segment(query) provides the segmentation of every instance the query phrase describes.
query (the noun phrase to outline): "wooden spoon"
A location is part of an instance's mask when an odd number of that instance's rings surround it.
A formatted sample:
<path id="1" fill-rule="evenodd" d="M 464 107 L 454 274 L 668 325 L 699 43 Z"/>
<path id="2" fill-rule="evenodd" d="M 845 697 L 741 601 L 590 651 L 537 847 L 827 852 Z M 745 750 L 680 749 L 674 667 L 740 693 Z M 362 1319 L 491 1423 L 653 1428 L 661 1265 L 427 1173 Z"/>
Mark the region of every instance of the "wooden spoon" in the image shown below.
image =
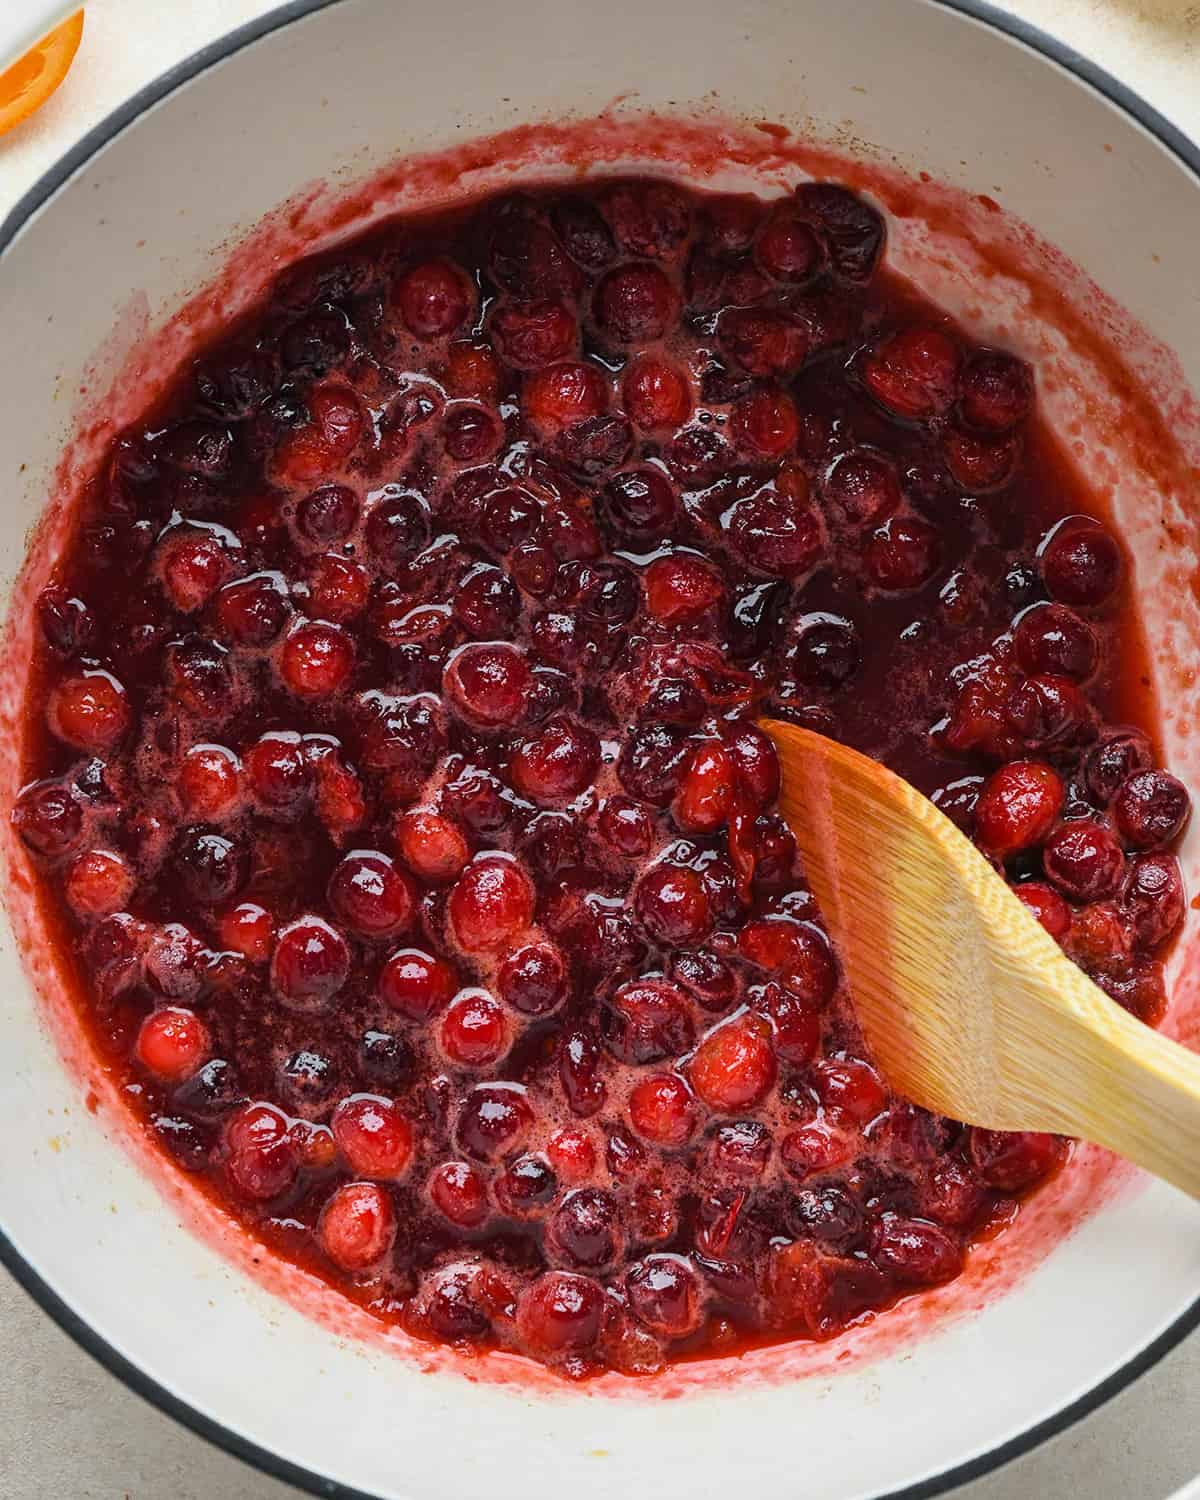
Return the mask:
<path id="1" fill-rule="evenodd" d="M 779 721 L 762 723 L 778 747 L 784 776 L 780 809 L 796 837 L 807 875 L 839 952 L 867 1040 L 890 1085 L 913 1102 L 951 1118 L 993 1129 L 1059 1132 L 1097 1142 L 1200 1198 L 1200 1058 L 1133 1018 L 1081 972 L 964 835 L 924 796 L 877 762 L 824 737 Z"/>

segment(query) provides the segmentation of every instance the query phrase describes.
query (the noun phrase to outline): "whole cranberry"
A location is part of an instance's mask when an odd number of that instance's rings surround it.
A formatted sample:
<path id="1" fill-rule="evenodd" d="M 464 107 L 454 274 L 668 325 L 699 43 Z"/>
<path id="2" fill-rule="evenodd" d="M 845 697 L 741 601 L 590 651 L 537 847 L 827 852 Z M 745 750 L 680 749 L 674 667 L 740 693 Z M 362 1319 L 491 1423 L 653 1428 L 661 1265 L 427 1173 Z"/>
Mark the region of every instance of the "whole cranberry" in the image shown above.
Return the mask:
<path id="1" fill-rule="evenodd" d="M 115 749 L 127 735 L 132 723 L 132 715 L 125 687 L 110 673 L 95 668 L 63 676 L 51 689 L 46 705 L 46 721 L 53 735 L 71 747 L 92 755 L 103 755 Z"/>
<path id="2" fill-rule="evenodd" d="M 913 1285 L 934 1285 L 951 1279 L 962 1270 L 963 1252 L 958 1240 L 942 1228 L 923 1220 L 907 1218 L 894 1213 L 885 1213 L 874 1223 L 871 1241 L 871 1257 L 877 1266 L 903 1283 Z"/>
<path id="3" fill-rule="evenodd" d="M 1032 370 L 1025 361 L 1002 351 L 980 348 L 968 358 L 961 372 L 959 384 L 959 411 L 964 423 L 980 431 L 990 433 L 1006 432 L 1025 419 L 1033 405 L 1034 385 Z"/>
<path id="4" fill-rule="evenodd" d="M 1101 525 L 1086 517 L 1069 517 L 1054 528 L 1043 542 L 1039 552 L 1040 567 L 1045 586 L 1054 600 L 1079 607 L 1098 607 L 1107 603 L 1115 593 L 1121 581 L 1123 566 L 1121 550 L 1115 539 Z"/>
<path id="5" fill-rule="evenodd" d="M 449 964 L 418 949 L 403 949 L 392 955 L 381 969 L 378 985 L 380 995 L 392 1009 L 418 1022 L 427 1021 L 444 1008 L 459 990 L 458 978 Z"/>
<path id="6" fill-rule="evenodd" d="M 898 509 L 902 498 L 898 477 L 894 466 L 886 456 L 874 449 L 859 446 L 849 449 L 837 455 L 821 475 L 820 490 L 826 504 L 833 508 L 835 516 L 857 532 L 881 525 Z"/>
<path id="7" fill-rule="evenodd" d="M 959 354 L 953 339 L 940 328 L 925 326 L 916 326 L 899 330 L 882 339 L 862 360 L 860 373 L 864 388 L 892 415 L 906 421 L 921 422 L 945 415 L 953 404 L 956 394 Z"/>
<path id="8" fill-rule="evenodd" d="M 794 401 L 785 392 L 771 388 L 761 388 L 741 399 L 732 411 L 732 429 L 742 450 L 756 460 L 769 461 L 781 459 L 795 448 L 800 435 L 800 422 Z"/>
<path id="9" fill-rule="evenodd" d="M 322 1009 L 345 983 L 350 970 L 350 953 L 344 938 L 326 921 L 314 914 L 298 917 L 279 932 L 270 968 L 271 986 L 287 1006 L 299 1010 Z"/>
<path id="10" fill-rule="evenodd" d="M 1038 920 L 1048 933 L 1057 940 L 1065 936 L 1071 925 L 1071 910 L 1062 896 L 1048 885 L 1041 882 L 1025 882 L 1012 888 L 1014 893 Z"/>
<path id="11" fill-rule="evenodd" d="M 725 518 L 731 545 L 743 562 L 757 571 L 783 577 L 794 577 L 809 571 L 820 559 L 825 549 L 820 523 L 812 506 L 795 504 L 784 497 L 774 498 L 764 492 L 737 501 Z"/>
<path id="12" fill-rule="evenodd" d="M 699 1112 L 693 1095 L 684 1080 L 675 1074 L 655 1074 L 638 1082 L 631 1093 L 628 1107 L 630 1120 L 636 1132 L 643 1140 L 667 1150 L 681 1148 L 689 1142 L 699 1124 Z"/>
<path id="13" fill-rule="evenodd" d="M 1013 435 L 990 437 L 950 427 L 943 432 L 940 440 L 941 452 L 950 475 L 962 490 L 973 495 L 987 494 L 1002 489 L 1009 484 L 1015 473 L 1021 449 L 1018 438 Z"/>
<path id="14" fill-rule="evenodd" d="M 737 774 L 733 757 L 718 739 L 700 744 L 693 752 L 672 806 L 672 815 L 677 826 L 684 832 L 708 834 L 716 832 L 724 823 L 729 813 L 737 784 Z"/>
<path id="15" fill-rule="evenodd" d="M 544 439 L 551 439 L 576 425 L 602 416 L 608 405 L 608 386 L 596 365 L 576 361 L 563 361 L 528 374 L 520 397 L 522 412 L 537 434 Z"/>
<path id="16" fill-rule="evenodd" d="M 370 1270 L 384 1260 L 394 1243 L 396 1232 L 395 1212 L 390 1197 L 378 1184 L 367 1182 L 350 1182 L 338 1186 L 326 1202 L 317 1224 L 317 1237 L 327 1257 L 344 1272 L 358 1274 Z"/>
<path id="17" fill-rule="evenodd" d="M 609 270 L 598 284 L 594 297 L 593 310 L 597 326 L 608 339 L 619 345 L 645 344 L 661 338 L 673 322 L 678 310 L 678 295 L 671 281 L 659 266 L 649 263 L 632 263 Z"/>
<path id="18" fill-rule="evenodd" d="M 522 946 L 506 957 L 498 973 L 496 982 L 500 998 L 515 1009 L 529 1015 L 544 1015 L 556 1010 L 567 998 L 569 987 L 566 962 L 562 952 L 552 943 L 544 941 Z"/>
<path id="19" fill-rule="evenodd" d="M 723 1023 L 708 1034 L 696 1050 L 688 1069 L 690 1081 L 698 1096 L 717 1113 L 729 1114 L 752 1108 L 763 1100 L 776 1080 L 777 1066 L 768 1023 L 761 1018 L 747 1014 Z"/>
<path id="20" fill-rule="evenodd" d="M 80 801 L 71 787 L 59 781 L 48 779 L 34 782 L 24 787 L 15 802 L 11 816 L 14 828 L 28 849 L 46 858 L 59 858 L 77 846 L 83 835 L 83 814 Z"/>
<path id="21" fill-rule="evenodd" d="M 853 624 L 843 617 L 821 611 L 814 611 L 800 617 L 794 624 L 794 643 L 787 652 L 787 663 L 799 681 L 809 688 L 832 692 L 846 684 L 860 668 L 862 661 L 862 648 L 858 633 Z"/>
<path id="22" fill-rule="evenodd" d="M 1124 873 L 1124 855 L 1116 838 L 1108 829 L 1090 819 L 1078 819 L 1061 824 L 1046 840 L 1043 850 L 1043 864 L 1048 880 L 1069 898 L 1081 901 L 1092 901 L 1113 894 L 1121 883 Z"/>
<path id="23" fill-rule="evenodd" d="M 823 258 L 822 246 L 809 223 L 793 208 L 789 206 L 777 209 L 763 222 L 756 239 L 754 251 L 758 266 L 773 280 L 789 284 L 797 284 L 809 280 L 820 268 Z"/>
<path id="24" fill-rule="evenodd" d="M 499 392 L 499 371 L 495 355 L 488 344 L 466 340 L 451 344 L 447 351 L 444 383 L 448 393 L 456 397 L 472 397 L 486 401 L 494 401 Z"/>
<path id="25" fill-rule="evenodd" d="M 496 1181 L 494 1194 L 501 1209 L 511 1217 L 522 1219 L 542 1218 L 548 1204 L 553 1200 L 558 1185 L 553 1170 L 544 1157 L 531 1154 L 520 1157 L 509 1165 Z"/>
<path id="26" fill-rule="evenodd" d="M 279 659 L 279 675 L 285 687 L 298 698 L 318 700 L 330 697 L 346 685 L 354 668 L 355 650 L 352 638 L 339 626 L 318 621 L 304 623 L 289 633 L 284 641 Z"/>
<path id="27" fill-rule="evenodd" d="M 526 658 L 517 647 L 501 642 L 465 645 L 451 656 L 443 675 L 443 690 L 450 703 L 466 718 L 481 727 L 492 729 L 516 725 L 527 712 L 533 680 Z"/>
<path id="28" fill-rule="evenodd" d="M 1147 769 L 1134 772 L 1121 783 L 1112 801 L 1111 810 L 1118 833 L 1133 848 L 1144 849 L 1170 844 L 1182 831 L 1190 813 L 1190 795 L 1182 782 L 1166 771 Z"/>
<path id="29" fill-rule="evenodd" d="M 482 640 L 501 640 L 512 634 L 520 614 L 521 603 L 519 592 L 511 579 L 497 568 L 486 567 L 473 571 L 458 588 L 454 596 L 453 611 L 456 619 L 470 635 Z"/>
<path id="30" fill-rule="evenodd" d="M 576 319 L 559 299 L 540 298 L 528 301 L 502 299 L 491 314 L 490 329 L 500 354 L 508 365 L 517 370 L 532 370 L 566 359 L 575 352 L 578 338 Z"/>
<path id="31" fill-rule="evenodd" d="M 887 1106 L 887 1092 L 879 1075 L 874 1068 L 860 1059 L 840 1056 L 820 1059 L 813 1067 L 811 1075 L 813 1086 L 821 1102 L 828 1109 L 838 1109 L 861 1125 L 865 1125 L 880 1115 Z"/>
<path id="32" fill-rule="evenodd" d="M 468 953 L 494 952 L 508 948 L 529 926 L 533 917 L 535 894 L 530 878 L 514 859 L 494 854 L 478 858 L 464 871 L 450 891 L 447 908 L 450 927 L 457 942 Z"/>
<path id="33" fill-rule="evenodd" d="M 535 736 L 522 742 L 514 751 L 509 764 L 513 786 L 521 795 L 539 803 L 549 805 L 576 797 L 591 784 L 599 765 L 600 749 L 599 742 L 594 732 L 564 718 L 552 721 Z"/>
<path id="34" fill-rule="evenodd" d="M 402 320 L 411 333 L 424 340 L 440 338 L 454 333 L 467 322 L 474 308 L 475 296 L 469 278 L 459 267 L 445 259 L 435 259 L 416 265 L 400 278 L 395 289 L 396 301 Z"/>
<path id="35" fill-rule="evenodd" d="M 495 1063 L 509 1047 L 510 1034 L 503 1008 L 486 990 L 473 989 L 464 991 L 452 1002 L 442 1017 L 438 1031 L 439 1040 L 443 1053 L 452 1064 L 467 1068 L 483 1068 Z"/>
<path id="36" fill-rule="evenodd" d="M 737 941 L 739 955 L 751 963 L 777 976 L 785 987 L 815 1008 L 822 1008 L 832 998 L 837 982 L 837 970 L 831 947 L 823 932 L 813 924 L 784 917 L 769 917 L 750 921 L 742 928 Z"/>
<path id="37" fill-rule="evenodd" d="M 409 809 L 396 820 L 394 831 L 396 846 L 401 858 L 420 879 L 428 884 L 437 885 L 453 880 L 465 866 L 471 856 L 469 846 L 459 826 L 448 818 L 424 809 Z"/>
<path id="38" fill-rule="evenodd" d="M 243 842 L 200 827 L 193 827 L 182 831 L 176 838 L 173 850 L 172 867 L 185 893 L 198 904 L 208 906 L 224 904 L 238 894 L 249 877 L 249 855 Z"/>
<path id="39" fill-rule="evenodd" d="M 312 789 L 312 768 L 304 754 L 300 736 L 294 732 L 281 731 L 266 733 L 246 750 L 243 760 L 244 775 L 259 811 L 285 819 L 298 816 L 309 803 Z"/>
<path id="40" fill-rule="evenodd" d="M 143 1022 L 138 1033 L 135 1051 L 138 1061 L 157 1078 L 173 1084 L 191 1077 L 209 1059 L 212 1043 L 209 1028 L 194 1011 L 178 1006 L 163 1006 L 151 1012 Z"/>
<path id="41" fill-rule="evenodd" d="M 358 850 L 348 855 L 333 870 L 326 888 L 331 907 L 342 922 L 352 930 L 365 936 L 376 938 L 394 935 L 411 925 L 416 909 L 415 892 L 409 879 L 383 852 Z"/>
<path id="42" fill-rule="evenodd" d="M 682 192 L 669 182 L 643 181 L 622 184 L 611 188 L 602 200 L 601 207 L 618 247 L 627 254 L 652 260 L 670 261 L 680 253 L 688 235 L 691 221 L 691 209 Z"/>
<path id="43" fill-rule="evenodd" d="M 585 1187 L 573 1190 L 566 1195 L 551 1219 L 547 1232 L 548 1244 L 564 1262 L 577 1268 L 595 1270 L 608 1266 L 617 1258 L 622 1242 L 620 1215 L 616 1202 L 611 1195 L 598 1188 Z"/>
<path id="44" fill-rule="evenodd" d="M 428 1181 L 428 1193 L 435 1207 L 450 1223 L 461 1229 L 475 1229 L 486 1221 L 488 1214 L 487 1187 L 480 1173 L 468 1163 L 459 1161 L 443 1162 L 433 1170 Z"/>
<path id="45" fill-rule="evenodd" d="M 259 573 L 227 585 L 217 592 L 214 604 L 216 633 L 236 645 L 254 648 L 265 648 L 274 642 L 283 630 L 291 611 L 281 578 L 275 574 Z"/>
<path id="46" fill-rule="evenodd" d="M 920 588 L 933 577 L 940 563 L 940 544 L 937 531 L 919 516 L 895 515 L 873 533 L 866 543 L 863 554 L 864 565 L 869 578 L 881 588 L 890 592 L 910 591 Z"/>
<path id="47" fill-rule="evenodd" d="M 299 1170 L 298 1152 L 288 1134 L 288 1123 L 282 1113 L 269 1104 L 248 1104 L 231 1117 L 226 1127 L 226 1140 L 229 1152 L 226 1166 L 231 1183 L 240 1196 L 253 1202 L 264 1202 L 279 1196 L 291 1186 Z"/>
<path id="48" fill-rule="evenodd" d="M 414 556 L 427 539 L 429 525 L 428 512 L 420 496 L 410 492 L 393 493 L 372 505 L 365 522 L 365 538 L 368 551 L 383 564 L 397 569 Z"/>
<path id="49" fill-rule="evenodd" d="M 357 525 L 361 508 L 359 498 L 353 490 L 343 484 L 326 484 L 312 491 L 301 500 L 296 508 L 295 525 L 300 537 L 311 546 L 322 550 L 336 546 L 346 540 Z"/>
<path id="50" fill-rule="evenodd" d="M 1042 844 L 1049 835 L 1062 808 L 1065 793 L 1061 777 L 1043 761 L 1012 761 L 992 774 L 980 790 L 974 813 L 976 842 L 988 853 L 1004 858 Z"/>
<path id="51" fill-rule="evenodd" d="M 857 194 L 837 184 L 824 182 L 810 182 L 797 187 L 794 197 L 798 213 L 814 226 L 826 246 L 832 270 L 838 279 L 860 286 L 870 280 L 882 255 L 885 236 L 884 220 L 876 209 Z"/>
<path id="52" fill-rule="evenodd" d="M 608 480 L 603 493 L 605 510 L 613 525 L 620 533 L 638 538 L 658 539 L 668 534 L 676 514 L 676 498 L 670 482 L 659 470 L 647 467 L 620 472 Z"/>
<path id="53" fill-rule="evenodd" d="M 667 1338 L 682 1338 L 696 1331 L 702 1319 L 702 1305 L 698 1280 L 683 1256 L 670 1254 L 654 1254 L 629 1267 L 625 1279 L 626 1294 L 634 1316 L 654 1333 Z"/>
<path id="54" fill-rule="evenodd" d="M 727 732 L 726 744 L 737 771 L 742 790 L 747 794 L 756 808 L 765 808 L 778 797 L 781 783 L 781 775 L 778 754 L 771 738 L 756 724 L 740 721 Z"/>
<path id="55" fill-rule="evenodd" d="M 341 623 L 353 619 L 362 613 L 369 602 L 371 585 L 370 575 L 362 565 L 335 554 L 325 554 L 314 561 L 309 579 L 309 607 L 321 620 Z"/>
<path id="56" fill-rule="evenodd" d="M 1065 1144 L 1059 1136 L 1033 1132 L 1006 1132 L 986 1130 L 975 1127 L 969 1131 L 969 1153 L 972 1164 L 988 1185 L 1007 1193 L 1018 1193 L 1045 1177 L 1065 1158 Z"/>
<path id="57" fill-rule="evenodd" d="M 604 1295 L 598 1284 L 589 1278 L 564 1272 L 551 1271 L 543 1274 L 523 1292 L 518 1304 L 517 1325 L 519 1334 L 528 1346 L 542 1354 L 556 1354 L 589 1349 L 599 1337 L 604 1307 Z"/>
<path id="58" fill-rule="evenodd" d="M 685 375 L 677 366 L 663 359 L 644 355 L 632 360 L 623 375 L 621 390 L 622 404 L 631 422 L 646 432 L 675 429 L 683 425 L 691 414 L 692 406 L 691 388 Z"/>
<path id="59" fill-rule="evenodd" d="M 803 324 L 783 312 L 745 308 L 728 308 L 719 317 L 717 332 L 719 346 L 727 359 L 750 375 L 787 377 L 798 372 L 808 352 L 809 336 Z"/>
<path id="60" fill-rule="evenodd" d="M 647 568 L 643 578 L 648 613 L 657 622 L 670 626 L 695 624 L 720 605 L 724 598 L 725 588 L 721 574 L 712 564 L 696 554 L 685 552 L 677 552 L 657 559 Z"/>
<path id="61" fill-rule="evenodd" d="M 690 868 L 661 864 L 646 873 L 638 883 L 634 895 L 634 907 L 640 921 L 652 938 L 666 947 L 695 945 L 703 941 L 712 929 L 713 919 L 709 898 L 701 876 Z"/>
<path id="62" fill-rule="evenodd" d="M 412 1124 L 393 1102 L 374 1095 L 356 1094 L 342 1101 L 333 1112 L 330 1124 L 337 1147 L 353 1171 L 363 1177 L 394 1179 L 404 1175 L 414 1156 L 415 1136 Z"/>
<path id="63" fill-rule="evenodd" d="M 1047 673 L 1065 676 L 1080 682 L 1087 680 L 1096 669 L 1099 653 L 1098 640 L 1092 628 L 1070 609 L 1063 605 L 1047 603 L 1037 605 L 1023 613 L 1017 623 L 1013 638 L 1017 657 L 1024 670 L 1032 674 Z"/>
<path id="64" fill-rule="evenodd" d="M 518 1149 L 534 1122 L 534 1113 L 523 1086 L 512 1083 L 480 1084 L 466 1095 L 455 1123 L 455 1140 L 463 1152 L 478 1161 L 493 1162 L 505 1157 Z"/>
<path id="65" fill-rule="evenodd" d="M 1185 913 L 1185 898 L 1182 877 L 1177 859 L 1171 853 L 1151 852 L 1137 856 L 1131 863 L 1121 902 L 1122 908 L 1131 920 L 1138 943 L 1145 948 L 1153 948 L 1166 941 L 1182 924 Z"/>
<path id="66" fill-rule="evenodd" d="M 1154 763 L 1149 738 L 1137 729 L 1118 729 L 1108 733 L 1089 751 L 1084 764 L 1084 773 L 1089 793 L 1100 806 L 1108 806 L 1119 788 L 1134 772 L 1150 769 Z"/>
<path id="67" fill-rule="evenodd" d="M 86 921 L 105 918 L 126 907 L 136 886 L 136 876 L 128 861 L 119 853 L 103 849 L 92 849 L 76 856 L 69 866 L 64 885 L 67 901 L 77 916 Z"/>

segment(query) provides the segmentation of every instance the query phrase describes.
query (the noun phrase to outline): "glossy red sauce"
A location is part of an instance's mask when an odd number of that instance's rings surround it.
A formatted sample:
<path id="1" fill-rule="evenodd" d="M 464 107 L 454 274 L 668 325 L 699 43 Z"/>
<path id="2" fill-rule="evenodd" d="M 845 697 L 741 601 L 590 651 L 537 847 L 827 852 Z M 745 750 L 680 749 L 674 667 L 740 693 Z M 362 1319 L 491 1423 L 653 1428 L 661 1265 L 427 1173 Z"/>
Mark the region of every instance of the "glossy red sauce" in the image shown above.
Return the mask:
<path id="1" fill-rule="evenodd" d="M 1034 411 L 1031 374 L 1013 358 L 980 350 L 879 263 L 883 223 L 860 199 L 813 188 L 775 208 L 632 182 L 393 222 L 351 247 L 283 273 L 267 304 L 199 362 L 108 455 L 39 608 L 43 636 L 28 693 L 28 789 L 15 811 L 95 1044 L 149 1132 L 265 1242 L 419 1336 L 513 1347 L 579 1376 L 833 1332 L 917 1287 L 942 1281 L 1061 1159 L 1060 1142 L 964 1131 L 890 1098 L 870 1063 L 774 802 L 774 754 L 747 722 L 764 710 L 818 727 L 881 757 L 930 793 L 999 859 L 1067 949 L 1134 1012 L 1157 1021 L 1164 1001 L 1157 953 L 1183 911 L 1171 842 L 1187 809 L 1146 738 L 1144 658 L 1119 551 Z"/>

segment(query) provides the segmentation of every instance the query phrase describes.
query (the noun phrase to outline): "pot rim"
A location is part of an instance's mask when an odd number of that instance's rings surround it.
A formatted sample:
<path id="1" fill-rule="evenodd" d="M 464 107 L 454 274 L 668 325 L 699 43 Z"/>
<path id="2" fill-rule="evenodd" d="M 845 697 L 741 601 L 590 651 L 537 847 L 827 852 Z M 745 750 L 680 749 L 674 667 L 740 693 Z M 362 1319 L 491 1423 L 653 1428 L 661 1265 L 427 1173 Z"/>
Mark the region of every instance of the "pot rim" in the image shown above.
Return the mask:
<path id="1" fill-rule="evenodd" d="M 41 1277 L 0 1226 L 0 1263 L 60 1329 L 126 1387 L 200 1437 L 269 1476 L 327 1500 L 382 1500 L 378 1495 L 330 1479 L 256 1443 L 194 1407 L 138 1367 L 98 1333 Z M 184 84 L 248 46 L 298 20 L 347 0 L 289 0 L 218 38 L 157 76 L 96 124 L 24 193 L 0 224 L 0 258 L 32 217 L 74 174 L 130 124 Z M 1056 1412 L 984 1453 L 914 1483 L 880 1493 L 875 1500 L 926 1500 L 991 1473 L 1068 1429 L 1128 1387 L 1200 1326 L 1199 1294 L 1186 1311 L 1118 1369 Z M 1200 190 L 1200 145 L 1133 89 L 1067 43 L 1031 23 L 983 0 L 922 0 L 987 26 L 1058 66 L 1139 124 L 1191 172 Z"/>

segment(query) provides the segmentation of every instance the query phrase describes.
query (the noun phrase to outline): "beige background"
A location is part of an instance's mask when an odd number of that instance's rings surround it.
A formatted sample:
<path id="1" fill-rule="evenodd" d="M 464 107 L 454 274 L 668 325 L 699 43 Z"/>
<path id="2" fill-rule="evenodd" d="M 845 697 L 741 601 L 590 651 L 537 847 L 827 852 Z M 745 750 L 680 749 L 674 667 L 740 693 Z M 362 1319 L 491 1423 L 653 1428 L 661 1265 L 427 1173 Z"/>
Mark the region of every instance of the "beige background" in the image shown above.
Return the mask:
<path id="1" fill-rule="evenodd" d="M 4 1273 L 0 1271 L 0 1500 L 283 1500 L 296 1492 L 215 1450 L 140 1401 L 74 1346 Z M 1077 1495 L 1092 1500 L 1162 1500 L 1200 1472 L 1200 1340 L 1198 1333 L 1115 1400 L 1039 1450 L 957 1493 L 956 1500 L 1054 1500 Z M 85 41 L 71 74 L 58 95 L 37 115 L 0 143 L 0 215 L 75 139 L 136 88 L 219 34 L 271 7 L 262 0 L 88 0 Z M 1060 36 L 1132 85 L 1193 137 L 1200 140 L 1200 0 L 1011 0 L 1008 8 Z"/>

